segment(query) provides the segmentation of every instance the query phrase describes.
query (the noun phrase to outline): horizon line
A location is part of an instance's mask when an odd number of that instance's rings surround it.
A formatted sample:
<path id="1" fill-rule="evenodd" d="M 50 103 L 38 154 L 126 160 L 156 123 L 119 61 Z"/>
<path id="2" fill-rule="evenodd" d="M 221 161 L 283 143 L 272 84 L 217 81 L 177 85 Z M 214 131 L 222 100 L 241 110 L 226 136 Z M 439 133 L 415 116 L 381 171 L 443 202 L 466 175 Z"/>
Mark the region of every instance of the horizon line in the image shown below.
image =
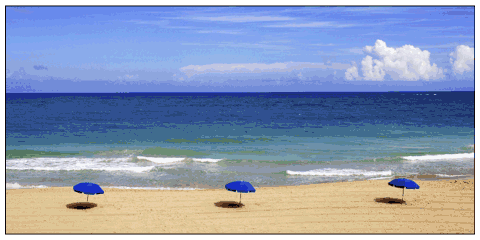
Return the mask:
<path id="1" fill-rule="evenodd" d="M 79 94 L 83 93 L 94 94 L 113 94 L 148 93 L 402 93 L 425 92 L 476 92 L 473 90 L 462 90 L 458 91 L 454 90 L 440 90 L 424 91 L 418 90 L 420 91 L 342 91 L 344 92 L 336 91 L 327 91 L 323 92 L 317 91 L 308 91 L 286 92 L 264 92 L 260 91 L 244 92 L 6 92 L 6 94 L 62 94 L 66 93 L 71 94 Z"/>

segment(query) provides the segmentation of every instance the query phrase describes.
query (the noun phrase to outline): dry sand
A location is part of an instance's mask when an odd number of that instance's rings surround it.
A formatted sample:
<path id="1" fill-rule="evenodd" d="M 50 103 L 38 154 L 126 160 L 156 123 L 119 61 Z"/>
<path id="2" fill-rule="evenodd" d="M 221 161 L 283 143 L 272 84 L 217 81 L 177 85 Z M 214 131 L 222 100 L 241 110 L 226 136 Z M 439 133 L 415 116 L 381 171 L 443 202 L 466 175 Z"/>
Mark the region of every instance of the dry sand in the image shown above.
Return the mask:
<path id="1" fill-rule="evenodd" d="M 243 208 L 227 208 L 217 207 L 228 205 L 227 201 L 239 201 L 239 194 L 222 189 L 216 190 L 175 191 L 167 190 L 129 190 L 110 188 L 105 188 L 105 195 L 90 196 L 88 200 L 98 206 L 85 210 L 67 208 L 68 204 L 86 201 L 86 195 L 76 193 L 70 188 L 20 189 L 6 191 L 6 233 L 248 233 L 474 233 L 474 179 L 469 180 L 417 181 L 421 188 L 417 190 L 405 190 L 405 199 L 407 204 L 391 204 L 382 202 L 384 198 L 402 198 L 402 189 L 387 186 L 388 180 L 331 183 L 297 186 L 258 188 L 256 193 L 242 194 Z"/>

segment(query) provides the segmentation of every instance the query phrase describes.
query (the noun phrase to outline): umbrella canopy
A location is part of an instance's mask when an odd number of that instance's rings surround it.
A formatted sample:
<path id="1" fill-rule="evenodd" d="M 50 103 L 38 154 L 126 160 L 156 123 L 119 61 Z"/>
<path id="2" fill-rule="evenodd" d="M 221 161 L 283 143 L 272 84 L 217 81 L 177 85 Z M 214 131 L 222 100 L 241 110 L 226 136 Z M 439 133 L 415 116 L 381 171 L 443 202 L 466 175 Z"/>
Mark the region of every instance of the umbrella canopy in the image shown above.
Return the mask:
<path id="1" fill-rule="evenodd" d="M 248 182 L 242 181 L 234 181 L 236 182 L 232 182 L 225 185 L 225 187 L 227 190 L 240 193 L 240 204 L 241 202 L 241 193 L 245 193 L 254 192 L 256 191 L 254 187 Z"/>
<path id="2" fill-rule="evenodd" d="M 420 188 L 418 184 L 417 185 L 414 181 L 407 179 L 403 178 L 399 178 L 393 180 L 388 183 L 391 187 L 392 186 L 399 188 L 414 189 L 418 189 Z"/>
<path id="3" fill-rule="evenodd" d="M 391 187 L 392 186 L 399 188 L 403 188 L 402 198 L 402 202 L 403 200 L 405 187 L 407 189 L 418 189 L 420 188 L 418 184 L 411 180 L 403 178 L 399 178 L 393 180 L 388 183 Z"/>
<path id="4" fill-rule="evenodd" d="M 104 192 L 99 185 L 98 185 L 94 183 L 85 182 L 75 185 L 73 188 L 74 191 L 80 193 L 87 194 L 87 202 L 88 200 L 88 195 L 103 194 L 104 194 Z"/>
<path id="5" fill-rule="evenodd" d="M 254 187 L 248 182 L 242 181 L 234 181 L 236 182 L 232 182 L 225 185 L 225 188 L 230 191 L 244 193 L 254 192 L 256 191 Z"/>

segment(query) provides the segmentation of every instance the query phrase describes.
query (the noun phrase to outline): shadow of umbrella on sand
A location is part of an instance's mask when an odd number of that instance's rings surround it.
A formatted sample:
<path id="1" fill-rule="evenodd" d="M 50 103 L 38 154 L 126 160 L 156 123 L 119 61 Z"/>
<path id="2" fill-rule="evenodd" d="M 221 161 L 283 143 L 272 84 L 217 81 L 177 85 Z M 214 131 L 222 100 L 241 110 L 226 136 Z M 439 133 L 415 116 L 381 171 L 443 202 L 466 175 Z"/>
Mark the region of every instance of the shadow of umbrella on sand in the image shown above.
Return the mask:
<path id="1" fill-rule="evenodd" d="M 402 198 L 402 202 L 403 200 L 405 187 L 407 189 L 418 189 L 420 188 L 418 184 L 411 180 L 403 178 L 397 178 L 399 179 L 395 179 L 389 182 L 388 185 L 393 186 L 399 188 L 403 188 Z"/>
<path id="2" fill-rule="evenodd" d="M 239 202 L 241 205 L 241 193 L 245 193 L 254 192 L 256 191 L 254 187 L 248 182 L 242 181 L 234 181 L 236 182 L 232 182 L 225 185 L 225 187 L 227 190 L 240 193 L 240 202 Z"/>

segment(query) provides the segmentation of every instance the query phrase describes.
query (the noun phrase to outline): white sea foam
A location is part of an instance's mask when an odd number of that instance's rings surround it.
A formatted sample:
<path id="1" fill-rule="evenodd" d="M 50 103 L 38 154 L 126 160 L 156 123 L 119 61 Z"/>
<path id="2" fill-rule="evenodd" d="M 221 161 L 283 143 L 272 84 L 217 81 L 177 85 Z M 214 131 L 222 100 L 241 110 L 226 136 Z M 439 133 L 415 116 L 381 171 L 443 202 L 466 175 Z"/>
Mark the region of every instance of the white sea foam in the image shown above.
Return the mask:
<path id="1" fill-rule="evenodd" d="M 87 170 L 110 171 L 128 171 L 140 173 L 149 171 L 156 166 L 148 166 L 142 167 L 129 161 L 132 157 L 98 158 L 70 157 L 68 158 L 36 158 L 10 159 L 6 161 L 6 169 L 19 170 L 56 171 L 64 170 L 66 171 Z"/>
<path id="2" fill-rule="evenodd" d="M 147 160 L 155 163 L 162 164 L 168 164 L 180 162 L 186 159 L 187 158 L 169 158 L 155 157 L 151 157 L 137 156 L 137 159 Z"/>
<path id="3" fill-rule="evenodd" d="M 31 188 L 48 188 L 47 186 L 43 185 L 21 185 L 18 183 L 6 183 L 6 189 L 14 189 Z"/>
<path id="4" fill-rule="evenodd" d="M 460 154 L 452 154 L 434 155 L 414 156 L 407 156 L 401 157 L 404 159 L 411 161 L 428 161 L 447 160 L 463 160 L 474 159 L 474 153 L 462 153 Z"/>
<path id="5" fill-rule="evenodd" d="M 218 162 L 224 160 L 222 159 L 203 158 L 192 158 L 193 161 L 200 162 L 211 162 L 213 163 Z"/>
<path id="6" fill-rule="evenodd" d="M 441 177 L 449 177 L 447 178 L 454 177 L 463 177 L 466 175 L 453 175 L 439 174 L 435 174 L 436 176 Z"/>
<path id="7" fill-rule="evenodd" d="M 286 170 L 287 174 L 292 175 L 316 176 L 325 176 L 329 177 L 342 176 L 388 176 L 392 175 L 392 171 L 370 171 L 354 169 L 339 169 L 325 168 L 323 169 L 318 169 L 307 171 L 294 171 Z"/>
<path id="8" fill-rule="evenodd" d="M 200 188 L 180 188 L 160 187 L 136 187 L 116 186 L 100 186 L 103 188 L 107 188 L 126 189 L 131 189 L 150 190 L 203 190 Z M 48 188 L 48 186 L 42 185 L 21 185 L 18 183 L 6 183 L 6 189 L 18 189 L 37 188 Z"/>
<path id="9" fill-rule="evenodd" d="M 185 160 L 189 160 L 197 162 L 208 162 L 213 163 L 218 162 L 223 160 L 223 159 L 203 158 L 175 158 L 155 157 L 151 157 L 137 156 L 138 159 L 147 160 L 155 163 L 162 164 L 168 164 L 177 163 L 181 162 Z"/>
<path id="10" fill-rule="evenodd" d="M 376 180 L 389 179 L 393 177 L 391 176 L 387 177 L 383 177 L 373 178 L 367 179 L 370 180 Z"/>

